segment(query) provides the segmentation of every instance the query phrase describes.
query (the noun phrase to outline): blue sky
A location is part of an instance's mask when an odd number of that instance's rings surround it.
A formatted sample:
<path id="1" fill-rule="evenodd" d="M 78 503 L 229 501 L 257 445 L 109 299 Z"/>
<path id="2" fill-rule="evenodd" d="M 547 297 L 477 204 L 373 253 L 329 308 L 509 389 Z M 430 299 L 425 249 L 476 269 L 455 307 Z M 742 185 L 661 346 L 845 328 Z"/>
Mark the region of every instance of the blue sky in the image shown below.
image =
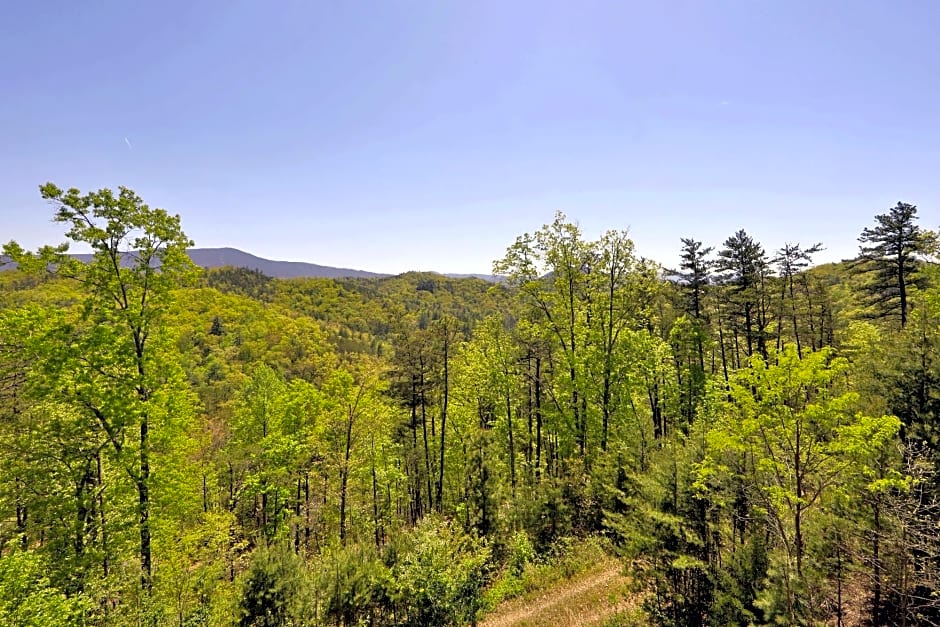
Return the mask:
<path id="1" fill-rule="evenodd" d="M 36 190 L 47 179 L 67 188 L 132 187 L 151 204 L 182 214 L 184 228 L 199 246 L 233 246 L 266 257 L 391 272 L 419 269 L 485 273 L 519 233 L 535 230 L 562 209 L 593 238 L 607 228 L 629 229 L 641 254 L 674 264 L 681 236 L 716 245 L 742 227 L 772 250 L 786 242 L 825 243 L 824 260 L 853 256 L 861 229 L 899 200 L 919 205 L 922 226 L 938 227 L 940 166 L 940 2 L 704 1 L 647 2 L 250 2 L 227 0 L 209 2 L 17 2 L 6 7 L 0 25 L 0 238 L 32 246 L 60 241 L 62 232 Z"/>

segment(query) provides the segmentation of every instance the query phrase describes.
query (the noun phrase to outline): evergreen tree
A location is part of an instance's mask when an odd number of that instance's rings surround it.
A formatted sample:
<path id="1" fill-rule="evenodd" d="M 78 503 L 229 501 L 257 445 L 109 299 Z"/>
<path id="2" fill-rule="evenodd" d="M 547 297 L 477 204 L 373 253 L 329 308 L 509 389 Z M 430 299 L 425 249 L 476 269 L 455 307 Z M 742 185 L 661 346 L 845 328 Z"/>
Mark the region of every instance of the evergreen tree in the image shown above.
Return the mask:
<path id="1" fill-rule="evenodd" d="M 768 324 L 764 288 L 765 279 L 769 273 L 766 255 L 762 246 L 743 230 L 739 230 L 725 241 L 715 267 L 723 274 L 720 281 L 730 288 L 730 300 L 735 308 L 734 313 L 743 324 L 743 331 L 746 343 L 746 354 L 749 358 L 756 351 L 763 357 L 767 357 L 766 330 Z M 737 343 L 738 329 L 734 329 L 735 333 L 735 355 L 739 354 Z M 742 360 L 735 359 L 739 366 Z"/>
<path id="2" fill-rule="evenodd" d="M 785 243 L 772 260 L 777 266 L 779 275 L 782 280 L 778 312 L 777 329 L 777 340 L 776 347 L 778 351 L 782 348 L 782 331 L 784 323 L 784 309 L 788 309 L 798 355 L 802 358 L 802 345 L 798 320 L 797 295 L 795 288 L 794 278 L 809 265 L 812 255 L 822 250 L 822 245 L 818 243 L 804 250 L 799 244 L 793 244 Z M 789 305 L 785 304 L 789 298 Z"/>
<path id="3" fill-rule="evenodd" d="M 677 273 L 687 295 L 686 311 L 698 319 L 703 316 L 703 302 L 706 288 L 710 280 L 710 270 L 713 264 L 708 258 L 714 247 L 703 247 L 702 242 L 689 238 L 682 238 L 680 269 L 684 272 Z"/>
<path id="4" fill-rule="evenodd" d="M 927 234 L 917 224 L 917 207 L 907 203 L 898 202 L 888 213 L 875 215 L 876 226 L 866 227 L 858 239 L 860 243 L 860 254 L 856 268 L 860 273 L 869 274 L 872 278 L 866 289 L 869 295 L 868 304 L 874 308 L 876 315 L 881 317 L 898 316 L 902 328 L 906 325 L 909 311 L 909 289 L 917 283 L 918 257 L 926 251 L 929 243 Z"/>

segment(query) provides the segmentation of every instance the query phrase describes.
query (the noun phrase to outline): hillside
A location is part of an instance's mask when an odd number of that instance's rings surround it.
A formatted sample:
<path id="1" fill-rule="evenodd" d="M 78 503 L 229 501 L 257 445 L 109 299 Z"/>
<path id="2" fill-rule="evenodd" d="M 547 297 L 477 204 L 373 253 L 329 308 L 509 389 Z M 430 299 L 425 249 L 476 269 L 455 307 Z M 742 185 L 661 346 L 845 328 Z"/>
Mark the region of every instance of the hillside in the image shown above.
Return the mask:
<path id="1" fill-rule="evenodd" d="M 494 265 L 511 280 L 501 283 L 416 272 L 387 277 L 273 278 L 262 270 L 230 265 L 207 269 L 195 282 L 186 256 L 189 239 L 158 211 L 144 226 L 168 248 L 159 272 L 128 254 L 121 269 L 105 257 L 58 272 L 14 245 L 6 248 L 24 267 L 0 275 L 0 586 L 0 624 L 18 624 L 42 602 L 49 624 L 266 624 L 363 624 L 387 625 L 552 624 L 902 624 L 940 623 L 938 508 L 936 426 L 940 410 L 940 280 L 912 220 L 907 229 L 919 255 L 902 266 L 903 291 L 886 282 L 890 258 L 877 258 L 865 276 L 847 262 L 807 268 L 809 253 L 791 245 L 782 264 L 744 231 L 737 232 L 710 258 L 700 242 L 683 240 L 682 280 L 669 280 L 621 234 L 590 241 L 560 214 Z M 71 238 L 120 255 L 119 245 L 77 219 Z M 199 262 L 257 264 L 259 259 L 217 250 Z M 61 199 L 81 207 L 95 198 Z"/>

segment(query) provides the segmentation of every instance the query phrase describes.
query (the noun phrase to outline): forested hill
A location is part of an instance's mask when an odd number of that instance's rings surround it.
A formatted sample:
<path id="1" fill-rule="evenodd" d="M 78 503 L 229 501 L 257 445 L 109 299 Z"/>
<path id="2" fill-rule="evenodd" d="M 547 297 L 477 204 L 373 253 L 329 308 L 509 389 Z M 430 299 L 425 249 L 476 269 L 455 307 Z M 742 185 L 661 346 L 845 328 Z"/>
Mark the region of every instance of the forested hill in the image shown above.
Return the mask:
<path id="1" fill-rule="evenodd" d="M 252 268 L 196 268 L 179 218 L 148 206 L 130 190 L 85 195 L 42 186 L 69 238 L 99 251 L 84 264 L 52 247 L 28 253 L 13 242 L 3 248 L 18 269 L 0 274 L 0 624 L 131 625 L 471 625 L 507 598 L 523 595 L 587 555 L 592 562 L 622 561 L 645 625 L 934 624 L 940 622 L 940 431 L 940 294 L 934 233 L 918 224 L 916 207 L 902 203 L 874 216 L 853 262 L 811 267 L 818 247 L 793 245 L 769 252 L 742 229 L 712 244 L 676 236 L 681 262 L 674 275 L 636 254 L 626 233 L 611 231 L 594 238 L 562 215 L 515 240 L 494 265 L 503 283 L 422 273 L 362 278 L 273 278 Z"/>

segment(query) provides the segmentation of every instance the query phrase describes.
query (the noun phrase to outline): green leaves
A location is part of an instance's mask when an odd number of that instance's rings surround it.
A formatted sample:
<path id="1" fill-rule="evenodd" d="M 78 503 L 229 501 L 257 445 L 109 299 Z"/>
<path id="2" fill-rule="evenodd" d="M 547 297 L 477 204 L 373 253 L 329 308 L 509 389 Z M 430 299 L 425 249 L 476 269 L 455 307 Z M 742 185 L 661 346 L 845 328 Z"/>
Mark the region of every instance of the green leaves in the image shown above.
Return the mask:
<path id="1" fill-rule="evenodd" d="M 905 488 L 906 482 L 898 472 L 884 469 L 884 451 L 895 442 L 901 422 L 894 416 L 871 417 L 857 411 L 859 394 L 848 388 L 849 362 L 829 349 L 799 355 L 793 346 L 767 360 L 755 355 L 749 367 L 733 374 L 726 389 L 714 388 L 709 399 L 715 419 L 706 435 L 706 456 L 696 469 L 696 486 L 717 503 L 747 510 L 733 510 L 735 516 L 753 515 L 765 518 L 776 540 L 771 572 L 785 588 L 786 595 L 769 595 L 766 608 L 769 613 L 781 613 L 789 622 L 808 619 L 800 600 L 811 572 L 803 566 L 806 556 L 811 564 L 821 563 L 825 542 L 809 543 L 806 535 L 830 508 L 844 507 L 845 501 L 861 503 L 868 492 Z"/>
<path id="2" fill-rule="evenodd" d="M 85 625 L 87 616 L 93 607 L 91 600 L 81 595 L 66 596 L 63 591 L 52 587 L 45 573 L 47 566 L 39 555 L 29 552 L 14 552 L 0 557 L 0 622 L 11 627 L 44 627 L 48 625 L 76 626 Z"/>

